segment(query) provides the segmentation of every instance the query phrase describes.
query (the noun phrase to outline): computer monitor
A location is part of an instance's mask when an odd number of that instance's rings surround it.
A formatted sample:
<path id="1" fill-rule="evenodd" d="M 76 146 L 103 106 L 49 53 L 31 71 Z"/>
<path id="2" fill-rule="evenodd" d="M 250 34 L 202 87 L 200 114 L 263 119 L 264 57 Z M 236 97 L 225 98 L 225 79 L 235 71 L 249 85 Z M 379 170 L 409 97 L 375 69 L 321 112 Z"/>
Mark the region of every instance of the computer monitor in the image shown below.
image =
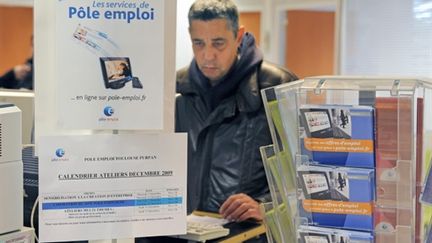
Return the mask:
<path id="1" fill-rule="evenodd" d="M 101 57 L 100 60 L 102 70 L 102 74 L 104 79 L 105 87 L 108 88 L 116 89 L 124 87 L 125 83 L 132 80 L 132 71 L 129 58 L 127 57 Z"/>
<path id="2" fill-rule="evenodd" d="M 331 190 L 329 181 L 327 173 L 323 171 L 298 171 L 299 177 L 299 182 L 303 190 L 305 198 L 309 199 L 330 200 L 331 198 Z"/>
<path id="3" fill-rule="evenodd" d="M 307 133 L 308 137 L 319 138 L 329 138 L 333 137 L 332 122 L 329 110 L 327 109 L 301 109 L 301 115 L 302 117 L 301 122 Z"/>
<path id="4" fill-rule="evenodd" d="M 22 112 L 22 144 L 32 144 L 32 134 L 34 123 L 34 92 L 30 91 L 13 90 L 5 89 L 0 89 L 0 102 L 11 103 L 17 106 Z"/>

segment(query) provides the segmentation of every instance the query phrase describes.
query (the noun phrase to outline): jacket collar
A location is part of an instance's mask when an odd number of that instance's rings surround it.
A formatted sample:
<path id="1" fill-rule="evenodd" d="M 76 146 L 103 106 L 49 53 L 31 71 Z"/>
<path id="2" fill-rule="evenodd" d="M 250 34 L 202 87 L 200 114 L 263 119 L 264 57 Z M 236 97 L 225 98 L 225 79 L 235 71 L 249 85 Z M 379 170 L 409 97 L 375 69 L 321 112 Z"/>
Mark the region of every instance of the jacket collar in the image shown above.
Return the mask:
<path id="1" fill-rule="evenodd" d="M 224 105 L 236 106 L 239 112 L 253 112 L 258 110 L 262 104 L 260 93 L 260 89 L 258 81 L 258 66 L 255 70 L 245 77 L 241 82 L 235 94 L 235 102 L 231 101 L 223 102 L 219 105 Z M 178 70 L 177 77 L 177 85 L 176 89 L 177 93 L 184 95 L 202 95 L 199 89 L 194 82 L 192 82 L 189 76 L 188 67 Z M 227 109 L 231 112 L 224 113 L 225 117 L 229 113 L 233 115 L 235 114 L 235 109 Z"/>

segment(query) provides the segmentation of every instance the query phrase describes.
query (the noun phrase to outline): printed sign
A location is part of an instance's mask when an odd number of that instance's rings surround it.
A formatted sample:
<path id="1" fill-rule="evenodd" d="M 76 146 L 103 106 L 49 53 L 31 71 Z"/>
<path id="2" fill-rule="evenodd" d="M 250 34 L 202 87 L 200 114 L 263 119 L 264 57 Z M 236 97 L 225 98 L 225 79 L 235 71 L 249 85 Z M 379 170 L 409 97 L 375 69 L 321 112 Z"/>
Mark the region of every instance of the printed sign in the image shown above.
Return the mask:
<path id="1" fill-rule="evenodd" d="M 128 135 L 54 136 L 52 137 L 40 137 L 39 154 L 39 234 L 41 242 L 49 242 L 127 238 L 161 235 L 177 235 L 186 233 L 186 134 L 176 134 Z"/>
<path id="2" fill-rule="evenodd" d="M 132 0 L 128 1 L 110 0 L 56 0 L 56 69 L 59 119 L 58 124 L 61 128 L 72 129 L 134 129 L 159 130 L 163 129 L 164 63 L 164 10 L 165 0 Z"/>

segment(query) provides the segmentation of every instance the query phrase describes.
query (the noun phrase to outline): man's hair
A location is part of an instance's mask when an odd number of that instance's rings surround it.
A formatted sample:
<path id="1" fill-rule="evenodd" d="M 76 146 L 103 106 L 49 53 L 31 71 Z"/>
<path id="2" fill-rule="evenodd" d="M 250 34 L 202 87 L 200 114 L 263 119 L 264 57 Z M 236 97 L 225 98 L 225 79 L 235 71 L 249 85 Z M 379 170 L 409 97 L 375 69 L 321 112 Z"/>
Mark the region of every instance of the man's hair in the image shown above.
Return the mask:
<path id="1" fill-rule="evenodd" d="M 226 19 L 228 23 L 228 27 L 234 32 L 234 36 L 237 37 L 237 33 L 239 28 L 239 15 L 237 7 L 231 0 L 196 0 L 192 5 L 189 11 L 188 18 L 190 27 L 193 20 L 197 20 L 208 21 L 218 19 Z"/>

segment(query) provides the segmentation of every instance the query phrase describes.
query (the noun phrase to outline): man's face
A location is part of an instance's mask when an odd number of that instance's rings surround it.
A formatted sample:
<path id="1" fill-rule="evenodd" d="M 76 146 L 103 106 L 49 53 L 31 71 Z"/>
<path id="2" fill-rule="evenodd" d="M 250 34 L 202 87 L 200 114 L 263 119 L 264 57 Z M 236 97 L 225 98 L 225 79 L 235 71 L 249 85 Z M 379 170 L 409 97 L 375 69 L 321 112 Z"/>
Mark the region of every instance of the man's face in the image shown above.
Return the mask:
<path id="1" fill-rule="evenodd" d="M 232 30 L 228 26 L 227 20 L 223 19 L 217 19 L 209 21 L 193 20 L 189 30 L 192 42 L 194 56 L 198 66 L 202 73 L 211 81 L 218 81 L 227 74 L 237 57 L 237 50 L 243 34 L 243 28 L 240 28 L 236 38 Z"/>

